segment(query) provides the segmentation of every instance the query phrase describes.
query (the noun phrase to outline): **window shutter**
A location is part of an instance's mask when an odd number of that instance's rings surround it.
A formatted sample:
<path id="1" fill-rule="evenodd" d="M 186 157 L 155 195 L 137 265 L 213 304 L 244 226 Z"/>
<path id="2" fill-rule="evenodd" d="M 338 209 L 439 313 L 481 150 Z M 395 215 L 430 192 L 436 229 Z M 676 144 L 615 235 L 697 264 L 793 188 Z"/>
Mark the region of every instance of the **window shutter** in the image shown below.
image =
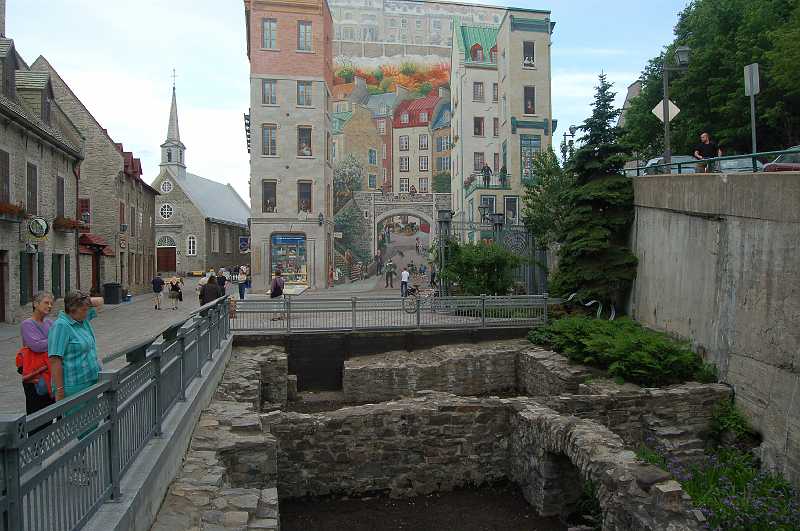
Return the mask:
<path id="1" fill-rule="evenodd" d="M 29 281 L 27 264 L 28 260 L 28 254 L 22 250 L 19 254 L 20 290 L 20 305 L 28 304 L 30 295 L 28 292 Z"/>
<path id="2" fill-rule="evenodd" d="M 65 295 L 70 292 L 70 254 L 65 254 L 64 257 L 64 291 Z"/>
<path id="3" fill-rule="evenodd" d="M 37 272 L 37 291 L 45 291 L 45 260 L 43 252 L 39 252 L 37 258 L 38 265 Z"/>
<path id="4" fill-rule="evenodd" d="M 61 282 L 60 259 L 60 255 L 53 254 L 51 258 L 51 276 L 52 290 L 53 294 L 56 299 L 61 298 Z"/>

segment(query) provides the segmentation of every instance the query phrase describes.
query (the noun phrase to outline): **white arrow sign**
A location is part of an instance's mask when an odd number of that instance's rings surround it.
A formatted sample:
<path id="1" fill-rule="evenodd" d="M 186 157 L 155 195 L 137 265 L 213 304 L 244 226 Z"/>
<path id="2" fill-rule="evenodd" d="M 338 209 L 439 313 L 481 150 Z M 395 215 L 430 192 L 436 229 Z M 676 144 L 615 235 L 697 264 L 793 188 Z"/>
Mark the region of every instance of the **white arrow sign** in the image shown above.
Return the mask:
<path id="1" fill-rule="evenodd" d="M 680 109 L 671 101 L 668 101 L 669 113 L 669 119 L 670 123 L 680 112 Z M 656 115 L 660 121 L 664 122 L 663 109 L 663 99 L 657 106 L 652 109 L 652 113 Z"/>

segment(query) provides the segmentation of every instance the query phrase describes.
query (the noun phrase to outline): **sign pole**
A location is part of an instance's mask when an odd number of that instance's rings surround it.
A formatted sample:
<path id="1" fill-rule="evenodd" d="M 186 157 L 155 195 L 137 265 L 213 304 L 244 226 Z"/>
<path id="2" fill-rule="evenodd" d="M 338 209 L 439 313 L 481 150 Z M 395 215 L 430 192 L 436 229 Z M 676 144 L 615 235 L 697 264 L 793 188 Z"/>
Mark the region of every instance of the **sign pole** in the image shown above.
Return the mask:
<path id="1" fill-rule="evenodd" d="M 759 63 L 753 63 L 744 67 L 745 87 L 745 94 L 750 97 L 751 129 L 752 154 L 757 153 L 756 132 L 755 107 L 755 97 L 760 91 Z M 756 164 L 755 157 L 753 157 L 754 171 Z"/>
<path id="2" fill-rule="evenodd" d="M 669 71 L 665 64 L 663 71 L 663 111 L 664 133 L 664 163 L 667 167 L 667 171 L 671 171 L 671 157 L 670 134 L 669 90 Z"/>
<path id="3" fill-rule="evenodd" d="M 755 108 L 755 96 L 753 93 L 750 97 L 751 126 L 752 153 L 754 154 L 757 153 L 756 129 Z"/>

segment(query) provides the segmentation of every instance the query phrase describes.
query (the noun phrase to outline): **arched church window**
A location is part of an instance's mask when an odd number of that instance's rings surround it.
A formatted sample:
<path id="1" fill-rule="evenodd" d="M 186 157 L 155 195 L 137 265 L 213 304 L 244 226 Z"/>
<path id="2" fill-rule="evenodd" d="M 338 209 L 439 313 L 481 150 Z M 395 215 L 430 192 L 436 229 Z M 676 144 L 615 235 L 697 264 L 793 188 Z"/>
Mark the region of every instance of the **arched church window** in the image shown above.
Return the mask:
<path id="1" fill-rule="evenodd" d="M 172 162 L 172 153 L 171 149 L 168 149 L 167 152 L 167 162 Z"/>

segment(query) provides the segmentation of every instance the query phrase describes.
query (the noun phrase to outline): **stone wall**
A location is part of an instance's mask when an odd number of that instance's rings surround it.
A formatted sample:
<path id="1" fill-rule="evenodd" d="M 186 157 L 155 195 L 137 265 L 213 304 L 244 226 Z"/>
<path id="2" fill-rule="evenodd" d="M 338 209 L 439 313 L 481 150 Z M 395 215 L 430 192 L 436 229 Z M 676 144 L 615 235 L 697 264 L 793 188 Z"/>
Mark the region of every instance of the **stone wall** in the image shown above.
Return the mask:
<path id="1" fill-rule="evenodd" d="M 578 394 L 580 385 L 589 377 L 597 375 L 601 372 L 585 366 L 570 363 L 567 358 L 559 354 L 539 348 L 529 343 L 519 351 L 517 359 L 517 375 L 518 391 L 530 396 L 544 396 L 564 394 Z"/>
<path id="2" fill-rule="evenodd" d="M 343 389 L 347 402 L 369 402 L 384 401 L 412 395 L 417 391 L 424 390 L 446 391 L 459 395 L 481 395 L 513 390 L 517 388 L 516 375 L 516 365 L 517 351 L 528 341 L 520 340 L 475 344 L 466 344 L 443 346 L 415 352 L 395 351 L 369 356 L 353 358 L 345 361 L 343 377 Z"/>
<path id="3" fill-rule="evenodd" d="M 275 401 L 282 404 L 286 402 L 286 355 L 283 349 L 277 346 L 268 345 L 261 347 L 235 347 L 221 384 L 215 395 L 215 399 L 226 401 L 242 402 L 250 405 L 257 411 L 261 411 L 265 403 Z M 280 400 L 280 383 L 282 377 L 283 400 Z M 283 367 L 282 374 L 278 367 Z"/>
<path id="4" fill-rule="evenodd" d="M 800 278 L 797 267 L 800 245 L 800 174 L 786 173 L 648 176 L 634 179 L 635 215 L 631 246 L 640 261 L 631 300 L 631 313 L 642 323 L 691 339 L 719 367 L 722 380 L 734 386 L 737 404 L 763 437 L 763 461 L 800 486 L 800 360 L 797 349 L 800 342 Z"/>

